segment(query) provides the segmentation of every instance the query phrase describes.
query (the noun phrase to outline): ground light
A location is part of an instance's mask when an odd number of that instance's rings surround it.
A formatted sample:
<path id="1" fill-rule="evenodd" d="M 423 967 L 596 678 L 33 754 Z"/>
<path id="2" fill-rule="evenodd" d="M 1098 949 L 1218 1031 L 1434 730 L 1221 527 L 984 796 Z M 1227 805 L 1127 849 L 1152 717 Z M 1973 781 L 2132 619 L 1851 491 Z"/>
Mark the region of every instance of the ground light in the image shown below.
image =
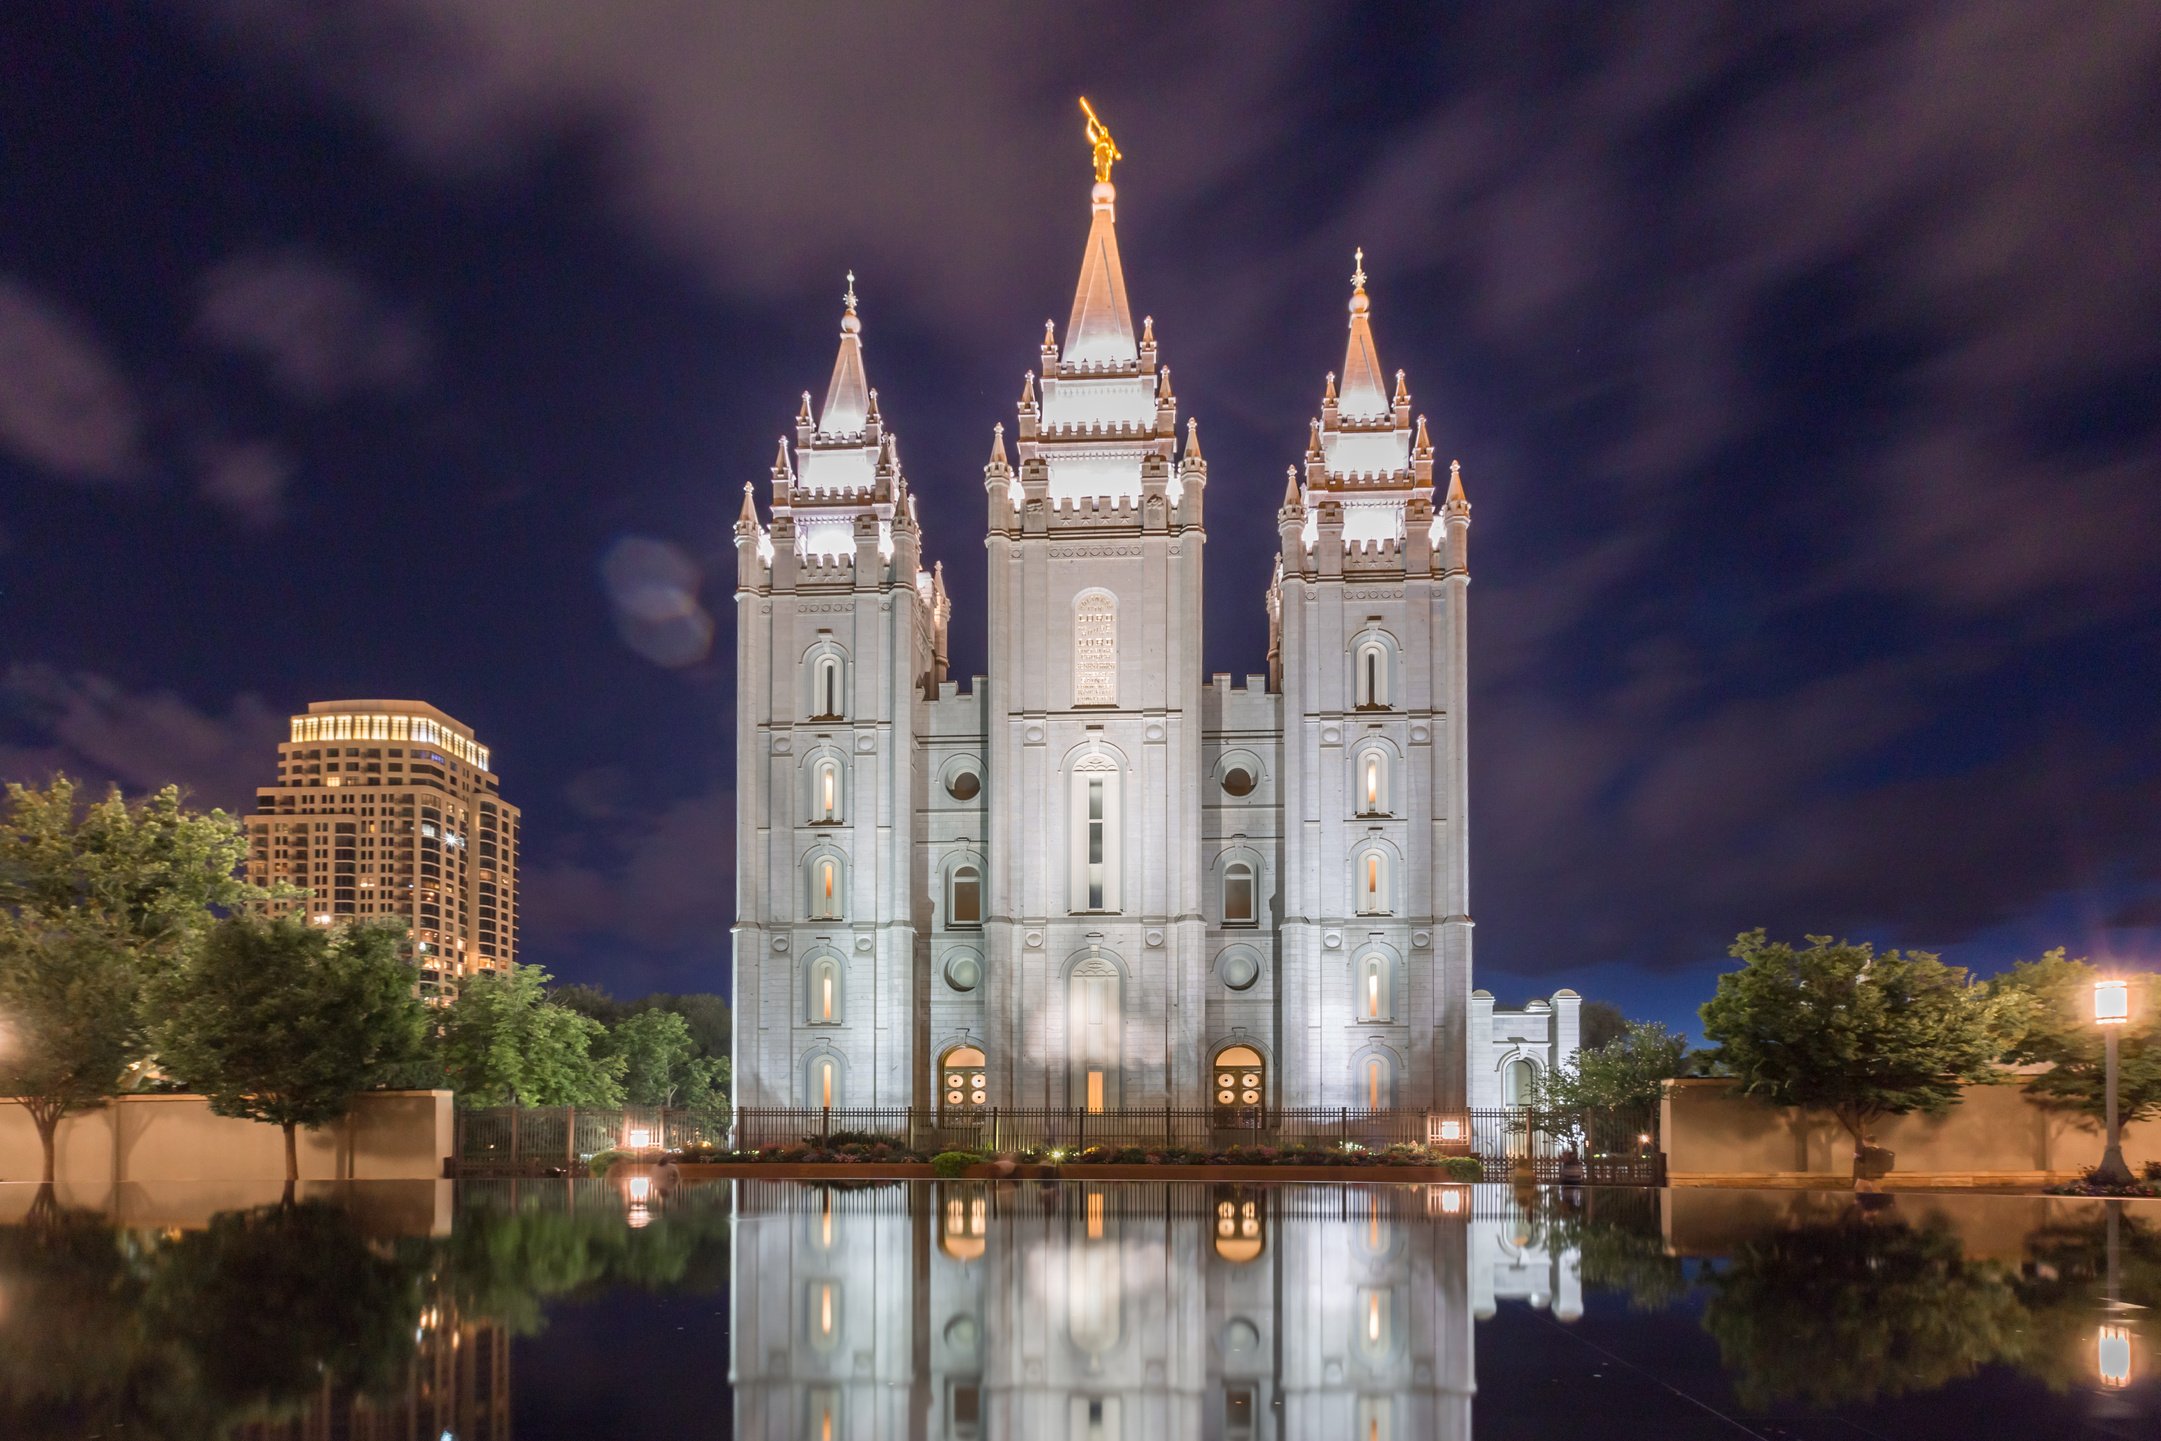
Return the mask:
<path id="1" fill-rule="evenodd" d="M 2113 1389 L 2126 1387 L 2130 1383 L 2132 1371 L 2132 1346 L 2128 1326 L 2103 1324 L 2098 1327 L 2097 1362 L 2100 1381 L 2104 1387 Z"/>

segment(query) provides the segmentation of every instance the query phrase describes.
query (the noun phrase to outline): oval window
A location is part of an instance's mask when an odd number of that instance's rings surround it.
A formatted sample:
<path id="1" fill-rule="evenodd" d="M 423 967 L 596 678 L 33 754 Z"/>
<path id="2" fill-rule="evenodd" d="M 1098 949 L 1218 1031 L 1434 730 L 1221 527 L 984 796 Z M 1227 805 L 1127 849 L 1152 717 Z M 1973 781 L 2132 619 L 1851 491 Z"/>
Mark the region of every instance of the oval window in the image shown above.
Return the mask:
<path id="1" fill-rule="evenodd" d="M 1240 951 L 1225 957 L 1221 967 L 1221 973 L 1224 984 L 1231 989 L 1241 991 L 1250 988 L 1258 978 L 1259 964 L 1252 954 Z"/>
<path id="2" fill-rule="evenodd" d="M 974 955 L 963 954 L 954 957 L 947 962 L 944 973 L 947 984 L 956 991 L 967 992 L 974 990 L 982 980 L 982 964 Z"/>
<path id="3" fill-rule="evenodd" d="M 1250 794 L 1256 788 L 1257 782 L 1253 772 L 1241 764 L 1227 770 L 1222 777 L 1221 784 L 1225 792 L 1235 797 L 1242 797 Z"/>
<path id="4" fill-rule="evenodd" d="M 946 783 L 946 788 L 953 798 L 964 801 L 974 799 L 981 791 L 980 778 L 974 770 L 963 769 L 951 774 Z"/>

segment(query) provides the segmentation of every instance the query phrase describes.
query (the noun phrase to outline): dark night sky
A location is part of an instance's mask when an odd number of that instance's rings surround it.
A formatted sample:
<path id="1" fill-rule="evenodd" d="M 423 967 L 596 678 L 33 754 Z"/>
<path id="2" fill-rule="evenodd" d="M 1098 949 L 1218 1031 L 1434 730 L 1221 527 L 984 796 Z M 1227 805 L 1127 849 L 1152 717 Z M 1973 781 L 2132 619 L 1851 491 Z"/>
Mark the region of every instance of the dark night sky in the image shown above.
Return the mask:
<path id="1" fill-rule="evenodd" d="M 725 989 L 731 913 L 731 535 L 739 493 L 830 365 L 842 270 L 858 272 L 870 369 L 956 596 L 955 672 L 981 664 L 981 462 L 1049 316 L 1064 318 L 1087 218 L 1088 162 L 1072 97 L 1087 92 L 1118 134 L 1121 236 L 1135 311 L 1150 313 L 1211 461 L 1209 668 L 1261 670 L 1274 506 L 1340 348 L 1351 247 L 1366 247 L 1383 363 L 1401 367 L 1473 499 L 1474 865 L 1479 980 L 1509 1002 L 1562 984 L 1685 1023 L 1744 926 L 1925 946 L 1985 971 L 2051 944 L 2150 965 L 2161 959 L 2161 458 L 2161 8 L 2147 3 L 1447 8 L 709 5 L 701 0 L 221 0 L 165 5 L 39 2 L 0 7 L 0 773 L 186 782 L 203 803 L 242 804 L 268 775 L 283 716 L 313 698 L 426 698 L 476 727 L 526 818 L 525 958 L 618 989 Z M 709 658 L 641 628 L 627 610 L 676 569 L 721 629 Z"/>

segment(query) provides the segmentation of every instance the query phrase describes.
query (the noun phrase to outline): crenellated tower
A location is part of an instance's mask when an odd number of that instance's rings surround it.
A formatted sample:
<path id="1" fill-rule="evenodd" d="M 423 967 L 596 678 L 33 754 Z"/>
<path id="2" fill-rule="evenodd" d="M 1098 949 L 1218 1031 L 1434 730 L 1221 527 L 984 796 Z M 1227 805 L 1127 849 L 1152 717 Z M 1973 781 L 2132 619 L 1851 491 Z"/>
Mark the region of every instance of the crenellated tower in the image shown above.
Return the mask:
<path id="1" fill-rule="evenodd" d="M 927 911 L 914 819 L 922 804 L 916 737 L 921 702 L 944 678 L 949 604 L 939 575 L 923 570 L 917 517 L 897 445 L 868 382 L 851 273 L 833 372 L 816 415 L 808 391 L 770 471 L 769 524 L 762 523 L 750 484 L 737 523 L 737 923 L 735 934 L 736 1089 L 742 1106 L 900 1106 L 928 1100 L 919 1016 L 925 1002 L 917 942 Z"/>
<path id="2" fill-rule="evenodd" d="M 1442 507 L 1434 506 L 1434 449 L 1399 369 L 1390 383 L 1378 360 L 1361 250 L 1353 283 L 1344 366 L 1327 376 L 1301 465 L 1292 468 L 1279 512 L 1280 553 L 1269 597 L 1271 663 L 1284 708 L 1283 914 L 1278 932 L 1284 991 L 1281 1042 L 1286 1083 L 1325 1104 L 1453 1110 L 1466 1106 L 1470 980 L 1465 732 L 1468 503 L 1455 469 Z"/>
<path id="3" fill-rule="evenodd" d="M 1087 1108 L 1204 1104 L 1201 1047 L 1205 955 L 1198 832 L 1205 464 L 1191 423 L 1181 451 L 1176 396 L 1149 317 L 1134 327 L 1118 244 L 1108 134 L 1097 140 L 1089 229 L 1062 344 L 1054 321 L 1046 321 L 1037 364 L 1022 381 L 1011 460 L 1000 430 L 984 473 L 989 577 L 989 872 L 985 924 L 984 1032 L 992 1090 L 1016 1104 Z"/>

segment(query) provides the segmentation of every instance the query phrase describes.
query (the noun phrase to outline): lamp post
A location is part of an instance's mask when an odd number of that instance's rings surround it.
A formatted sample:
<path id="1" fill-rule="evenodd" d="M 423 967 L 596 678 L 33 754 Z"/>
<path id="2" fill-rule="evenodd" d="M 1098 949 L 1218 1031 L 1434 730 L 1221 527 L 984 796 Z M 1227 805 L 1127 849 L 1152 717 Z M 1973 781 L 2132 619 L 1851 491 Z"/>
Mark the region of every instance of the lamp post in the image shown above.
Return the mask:
<path id="1" fill-rule="evenodd" d="M 2100 1165 L 2093 1176 L 2097 1184 L 2114 1187 L 2132 1185 L 2134 1179 L 2122 1155 L 2118 1099 L 2119 1061 L 2119 1035 L 2129 1016 L 2129 985 L 2124 979 L 2103 979 L 2094 984 L 2094 1015 L 2105 1036 L 2106 1148 Z"/>

